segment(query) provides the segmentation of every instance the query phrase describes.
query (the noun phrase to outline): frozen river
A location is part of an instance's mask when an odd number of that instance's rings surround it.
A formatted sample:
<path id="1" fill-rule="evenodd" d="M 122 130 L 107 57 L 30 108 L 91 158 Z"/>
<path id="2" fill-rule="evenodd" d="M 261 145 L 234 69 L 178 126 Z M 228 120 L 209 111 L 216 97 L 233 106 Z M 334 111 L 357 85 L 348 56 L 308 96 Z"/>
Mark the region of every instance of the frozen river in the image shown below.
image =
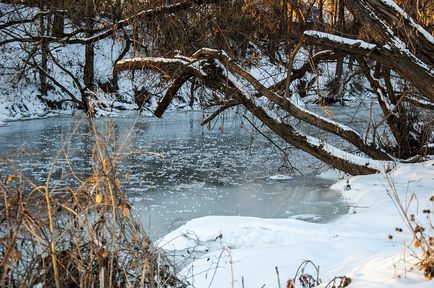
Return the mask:
<path id="1" fill-rule="evenodd" d="M 327 190 L 331 182 L 311 175 L 298 176 L 283 180 L 274 180 L 270 177 L 279 173 L 278 169 L 282 162 L 282 153 L 239 118 L 216 122 L 212 129 L 200 127 L 202 114 L 198 112 L 168 112 L 163 119 L 140 116 L 135 123 L 136 116 L 132 113 L 110 119 L 97 119 L 98 126 L 102 127 L 105 122 L 111 121 L 120 143 L 131 130 L 127 152 L 141 152 L 133 153 L 122 161 L 120 167 L 122 175 L 128 173 L 128 178 L 122 181 L 128 196 L 134 205 L 134 210 L 154 240 L 178 227 L 190 219 L 208 215 L 236 215 L 281 218 L 292 217 L 317 222 L 326 222 L 347 211 L 346 203 L 341 202 L 339 196 Z M 49 168 L 62 144 L 80 120 L 78 116 L 62 116 L 45 119 L 11 122 L 5 127 L 0 127 L 0 154 L 14 158 L 16 167 L 36 181 L 43 182 Z M 66 150 L 69 158 L 76 172 L 83 178 L 91 172 L 89 161 L 94 139 L 85 119 L 79 127 Z M 293 152 L 289 158 L 301 171 L 310 171 L 312 167 L 306 156 L 298 152 Z M 150 155 L 142 152 L 156 152 L 162 156 Z M 2 166 L 0 170 L 3 175 L 9 167 Z M 57 164 L 61 166 L 64 160 L 60 159 Z"/>

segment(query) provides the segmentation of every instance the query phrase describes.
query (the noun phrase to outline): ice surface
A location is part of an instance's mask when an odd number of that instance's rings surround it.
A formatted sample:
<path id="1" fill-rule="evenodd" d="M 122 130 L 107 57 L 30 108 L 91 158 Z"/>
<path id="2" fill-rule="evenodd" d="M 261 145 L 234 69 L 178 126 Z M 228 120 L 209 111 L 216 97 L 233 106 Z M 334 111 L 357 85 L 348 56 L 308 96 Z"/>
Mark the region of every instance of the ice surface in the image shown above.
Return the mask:
<path id="1" fill-rule="evenodd" d="M 282 161 L 282 154 L 249 126 L 241 122 L 241 117 L 230 118 L 217 122 L 212 130 L 200 127 L 201 113 L 195 112 L 182 112 L 180 113 L 168 113 L 161 119 L 140 116 L 136 123 L 129 140 L 129 147 L 125 152 L 126 157 L 120 165 L 120 175 L 128 174 L 128 180 L 122 179 L 125 190 L 135 206 L 134 210 L 154 239 L 158 238 L 183 224 L 190 219 L 208 215 L 238 215 L 264 217 L 286 218 L 299 214 L 312 214 L 311 221 L 320 222 L 328 221 L 347 210 L 346 203 L 339 201 L 339 194 L 330 192 L 328 188 L 333 181 L 312 177 L 285 177 L 286 181 L 276 181 L 276 174 Z M 17 168 L 39 182 L 44 182 L 54 157 L 76 123 L 82 121 L 80 128 L 65 149 L 76 173 L 85 178 L 91 173 L 92 135 L 86 120 L 79 117 L 63 116 L 49 119 L 14 122 L 10 122 L 10 126 L 0 128 L 0 154 L 15 155 Z M 112 119 L 120 144 L 127 134 L 135 119 L 135 114 L 128 113 Z M 306 159 L 306 155 L 294 151 L 290 157 L 304 172 L 316 167 L 308 167 L 315 161 Z M 61 176 L 61 166 L 66 163 L 61 154 L 53 177 Z M 110 119 L 97 119 L 97 125 L 101 127 Z M 135 152 L 128 156 L 126 152 Z"/>

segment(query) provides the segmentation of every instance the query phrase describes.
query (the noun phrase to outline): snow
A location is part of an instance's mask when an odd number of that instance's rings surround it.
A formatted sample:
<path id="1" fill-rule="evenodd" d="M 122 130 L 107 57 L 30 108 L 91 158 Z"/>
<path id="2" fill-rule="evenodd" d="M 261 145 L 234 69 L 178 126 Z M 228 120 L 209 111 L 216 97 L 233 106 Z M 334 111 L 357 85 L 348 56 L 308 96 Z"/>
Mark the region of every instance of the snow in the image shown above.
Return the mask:
<path id="1" fill-rule="evenodd" d="M 4 88 L 0 93 L 0 120 L 11 120 L 41 118 L 49 116 L 52 110 L 47 107 L 38 97 L 40 93 L 36 79 L 38 74 L 33 69 L 26 69 L 22 81 L 16 76 L 21 72 L 18 68 L 26 57 L 25 54 L 17 43 L 11 43 L 4 46 L 0 58 L 0 72 L 5 76 L 0 79 L 0 83 Z M 84 49 L 79 45 L 60 46 L 53 43 L 50 47 L 53 54 L 61 65 L 66 66 L 71 75 L 69 75 L 50 61 L 48 68 L 54 78 L 74 95 L 77 99 L 82 100 L 78 85 L 83 87 L 83 83 L 73 81 L 70 76 L 74 74 L 81 81 L 84 53 Z M 113 63 L 122 50 L 122 43 L 116 39 L 109 38 L 102 40 L 95 44 L 95 81 L 102 84 L 112 78 Z M 108 107 L 108 111 L 101 111 L 101 115 L 110 114 L 114 107 L 121 109 L 137 109 L 133 95 L 133 86 L 128 84 L 132 82 L 131 77 L 120 75 L 119 80 L 120 91 L 119 95 L 98 93 L 98 102 L 105 104 L 101 106 Z M 49 91 L 46 99 L 52 101 L 60 101 L 70 98 L 60 89 L 54 85 Z M 77 108 L 70 102 L 64 102 L 60 110 L 54 110 L 55 114 L 62 113 L 66 111 L 73 112 Z M 123 102 L 118 102 L 119 98 L 123 98 Z M 5 35 L 1 34 L 0 38 L 4 39 Z"/>
<path id="2" fill-rule="evenodd" d="M 221 50 L 214 49 L 205 47 L 200 49 L 194 53 L 193 53 L 192 57 L 195 58 L 200 58 L 202 54 L 203 55 L 217 55 L 226 58 L 227 60 L 231 60 L 227 53 L 225 51 Z"/>
<path id="3" fill-rule="evenodd" d="M 210 216 L 192 220 L 183 226 L 160 239 L 158 245 L 173 255 L 181 252 L 184 260 L 189 255 L 195 255 L 179 274 L 191 283 L 191 287 L 242 287 L 242 280 L 245 287 L 278 287 L 275 267 L 278 267 L 281 287 L 285 287 L 287 280 L 293 278 L 300 263 L 304 260 L 310 260 L 320 267 L 320 277 L 323 281 L 322 287 L 336 276 L 344 275 L 352 279 L 351 287 L 399 287 L 416 287 L 423 288 L 432 287 L 433 283 L 425 280 L 421 272 L 411 269 L 416 260 L 410 253 L 421 253 L 415 248 L 405 248 L 407 243 L 411 243 L 412 236 L 405 226 L 390 196 L 392 182 L 402 202 L 407 204 L 413 192 L 419 201 L 409 204 L 409 211 L 418 215 L 417 211 L 433 206 L 429 199 L 433 192 L 434 182 L 434 159 L 423 163 L 411 164 L 402 164 L 390 173 L 353 177 L 336 182 L 331 188 L 340 192 L 351 208 L 349 213 L 330 223 L 322 224 L 306 222 L 294 219 L 266 219 L 247 217 Z M 403 233 L 395 232 L 395 227 L 400 227 L 404 229 Z M 422 221 L 431 221 L 420 215 Z M 393 234 L 393 240 L 388 239 L 389 234 Z"/>
<path id="4" fill-rule="evenodd" d="M 47 100 L 57 102 L 62 104 L 54 109 L 49 107 L 41 100 L 38 81 L 39 75 L 37 70 L 24 65 L 28 56 L 19 43 L 12 42 L 2 46 L 0 57 L 0 85 L 4 88 L 0 92 L 0 121 L 25 119 L 42 118 L 53 114 L 66 113 L 72 113 L 78 109 L 73 102 L 62 102 L 71 99 L 67 94 L 49 80 L 49 86 L 48 95 L 43 97 Z M 80 101 L 82 96 L 80 89 L 84 86 L 83 82 L 84 48 L 80 44 L 66 45 L 52 42 L 50 46 L 50 51 L 64 69 L 56 65 L 53 61 L 49 61 L 47 69 L 54 78 Z M 155 79 L 155 75 L 150 76 L 137 71 L 133 78 L 129 72 L 118 73 L 118 93 L 102 93 L 102 91 L 95 91 L 95 101 L 99 106 L 95 107 L 98 116 L 111 115 L 120 110 L 135 110 L 139 108 L 135 102 L 134 93 L 145 87 L 156 86 L 147 83 Z M 113 77 L 113 64 L 123 50 L 125 44 L 121 35 L 116 35 L 120 37 L 110 37 L 94 42 L 95 62 L 95 81 L 99 86 L 108 83 Z M 29 33 L 33 35 L 38 35 L 39 21 L 13 26 L 0 30 L 0 41 L 9 41 L 12 34 L 17 37 L 28 37 Z M 0 24 L 9 21 L 9 18 L 14 19 L 29 18 L 36 13 L 40 13 L 40 9 L 22 7 L 16 10 L 8 4 L 1 4 L 2 12 L 9 11 L 6 19 L 0 19 Z M 65 21 L 65 33 L 73 32 L 75 26 L 71 22 Z M 70 40 L 79 42 L 84 40 L 84 33 L 80 33 Z M 156 97 L 152 96 L 149 100 L 150 105 L 156 102 Z M 34 60 L 39 61 L 40 57 L 36 55 Z M 150 95 L 161 95 L 161 93 L 151 93 Z M 127 53 L 126 57 L 132 57 L 131 53 Z M 76 77 L 77 81 L 71 79 Z"/>
<path id="5" fill-rule="evenodd" d="M 177 64 L 188 64 L 185 60 L 173 58 L 155 57 L 133 57 L 135 58 L 125 59 L 118 62 L 118 65 L 127 65 L 130 63 L 140 62 L 149 63 L 158 63 Z"/>

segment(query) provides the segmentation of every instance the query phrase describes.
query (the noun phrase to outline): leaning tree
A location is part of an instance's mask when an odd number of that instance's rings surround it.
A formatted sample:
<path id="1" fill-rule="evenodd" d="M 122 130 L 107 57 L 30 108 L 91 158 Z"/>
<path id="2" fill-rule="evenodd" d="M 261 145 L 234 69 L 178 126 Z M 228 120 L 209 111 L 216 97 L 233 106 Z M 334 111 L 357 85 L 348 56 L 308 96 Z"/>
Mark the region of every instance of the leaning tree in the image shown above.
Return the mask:
<path id="1" fill-rule="evenodd" d="M 341 29 L 328 31 L 324 26 L 315 30 L 305 30 L 318 27 L 314 25 L 298 25 L 303 10 L 310 16 L 318 13 L 318 7 L 311 1 L 287 1 L 300 6 L 287 6 L 283 11 L 285 27 L 298 27 L 301 32 L 300 37 L 283 37 L 284 43 L 277 41 L 277 50 L 282 49 L 286 56 L 279 65 L 283 63 L 287 67 L 286 79 L 268 86 L 247 69 L 241 56 L 222 49 L 203 48 L 189 56 L 183 55 L 178 51 L 171 57 L 137 57 L 117 62 L 115 71 L 132 70 L 146 70 L 161 74 L 161 79 L 169 79 L 165 94 L 160 99 L 154 114 L 160 118 L 182 86 L 193 78 L 214 92 L 202 96 L 205 103 L 217 109 L 204 122 L 208 122 L 227 109 L 236 106 L 244 108 L 289 144 L 310 154 L 335 168 L 350 174 L 368 174 L 391 168 L 390 164 L 397 160 L 414 161 L 422 156 L 433 153 L 432 112 L 434 105 L 434 38 L 428 31 L 394 2 L 390 0 L 341 0 L 336 23 Z M 390 141 L 382 141 L 377 129 L 371 129 L 371 135 L 364 137 L 356 130 L 333 119 L 319 115 L 298 105 L 292 96 L 298 92 L 289 88 L 312 85 L 312 81 L 300 81 L 309 71 L 313 76 L 322 62 L 348 58 L 350 64 L 357 67 L 357 73 L 364 75 L 377 99 L 383 115 L 380 122 L 391 135 Z M 296 121 L 310 125 L 344 140 L 353 147 L 353 153 L 338 148 L 325 141 L 298 128 Z M 311 51 L 304 65 L 294 65 L 294 59 L 300 56 L 301 52 Z M 261 49 L 259 38 L 250 40 L 254 49 Z M 266 4 L 263 13 L 276 13 Z M 318 88 L 319 100 L 324 96 Z M 227 34 L 227 43 L 234 43 Z M 217 9 L 207 3 L 207 9 Z M 277 2 L 273 1 L 245 1 L 250 2 Z M 322 22 L 327 17 L 320 13 Z M 339 31 L 338 35 L 329 32 Z"/>

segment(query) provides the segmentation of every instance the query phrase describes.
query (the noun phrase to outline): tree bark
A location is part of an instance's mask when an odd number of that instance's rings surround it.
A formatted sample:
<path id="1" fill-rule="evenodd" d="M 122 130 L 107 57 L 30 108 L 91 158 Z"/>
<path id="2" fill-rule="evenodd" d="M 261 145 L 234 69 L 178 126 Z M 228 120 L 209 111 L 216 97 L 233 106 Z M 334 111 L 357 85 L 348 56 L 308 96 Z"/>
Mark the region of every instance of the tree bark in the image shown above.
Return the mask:
<path id="1" fill-rule="evenodd" d="M 40 51 L 41 49 L 41 67 L 43 71 L 48 71 L 48 62 L 49 46 L 49 41 L 43 38 L 41 42 Z M 48 90 L 48 86 L 46 73 L 39 70 L 40 84 L 40 88 L 39 88 L 42 98 L 46 96 L 47 96 Z M 47 17 L 41 17 L 40 20 L 40 32 L 42 36 L 46 36 L 48 31 L 48 19 L 45 18 Z"/>
<path id="2" fill-rule="evenodd" d="M 91 96 L 94 89 L 94 60 L 95 56 L 94 51 L 94 44 L 92 41 L 85 44 L 85 58 L 84 71 L 83 77 L 85 89 L 83 103 L 84 101 L 86 113 L 90 116 L 94 116 L 94 113 L 91 100 Z M 86 0 L 85 7 L 85 34 L 87 38 L 91 38 L 93 36 L 94 22 L 94 4 L 93 0 Z"/>
<path id="3" fill-rule="evenodd" d="M 344 56 L 343 56 L 338 59 L 336 66 L 336 76 L 334 85 L 336 85 L 336 87 L 331 87 L 332 89 L 331 91 L 332 95 L 331 95 L 334 101 L 343 97 L 343 84 L 344 62 Z M 338 29 L 340 36 L 344 36 L 343 35 L 345 27 L 345 15 L 344 11 L 345 9 L 344 4 L 344 0 L 338 0 Z"/>
<path id="4" fill-rule="evenodd" d="M 84 83 L 86 88 L 91 90 L 94 83 L 94 46 L 93 42 L 85 44 L 85 53 L 84 76 Z M 93 21 L 94 15 L 94 5 L 93 0 L 86 0 L 85 11 L 85 34 L 87 38 L 93 37 L 94 19 Z"/>
<path id="5" fill-rule="evenodd" d="M 164 113 L 170 104 L 177 92 L 181 87 L 191 76 L 191 74 L 187 72 L 184 72 L 179 75 L 173 80 L 164 97 L 159 101 L 158 106 L 154 113 L 154 115 L 160 118 L 161 118 Z"/>

